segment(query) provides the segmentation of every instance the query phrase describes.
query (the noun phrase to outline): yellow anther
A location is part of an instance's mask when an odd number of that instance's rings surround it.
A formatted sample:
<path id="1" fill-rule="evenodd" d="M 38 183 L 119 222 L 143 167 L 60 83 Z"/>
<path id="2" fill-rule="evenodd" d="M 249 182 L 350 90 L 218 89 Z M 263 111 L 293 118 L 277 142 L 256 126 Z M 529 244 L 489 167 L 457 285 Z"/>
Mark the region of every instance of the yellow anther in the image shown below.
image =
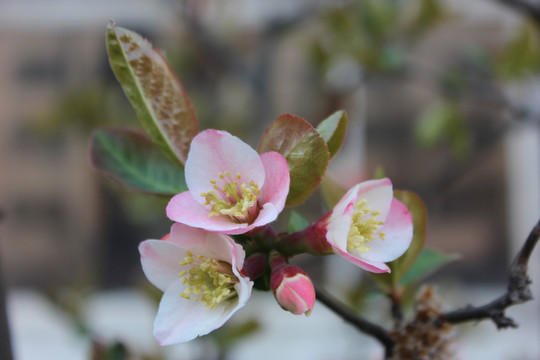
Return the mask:
<path id="1" fill-rule="evenodd" d="M 361 252 L 367 252 L 372 249 L 367 244 L 376 238 L 376 234 L 382 241 L 386 237 L 385 233 L 376 231 L 385 223 L 374 218 L 382 213 L 378 210 L 372 210 L 367 204 L 367 199 L 362 199 L 355 204 L 347 241 L 347 250 L 355 250 Z"/>
<path id="2" fill-rule="evenodd" d="M 202 301 L 207 306 L 213 309 L 217 304 L 238 296 L 233 286 L 238 282 L 238 278 L 234 275 L 231 265 L 225 262 L 207 258 L 202 255 L 195 256 L 190 252 L 186 250 L 186 256 L 184 260 L 179 263 L 193 266 L 189 270 L 181 270 L 180 276 L 184 285 L 188 285 L 180 296 L 188 300 Z"/>
<path id="3" fill-rule="evenodd" d="M 223 180 L 218 186 L 217 181 L 212 180 L 213 190 L 201 193 L 201 195 L 205 200 L 205 205 L 211 206 L 211 211 L 209 216 L 215 216 L 224 215 L 230 217 L 232 221 L 240 223 L 251 223 L 256 219 L 259 210 L 257 200 L 260 195 L 260 190 L 257 184 L 251 179 L 248 184 L 238 181 L 242 179 L 241 173 L 236 174 L 236 179 L 232 178 L 231 174 L 228 170 L 223 173 L 218 174 L 219 179 Z"/>

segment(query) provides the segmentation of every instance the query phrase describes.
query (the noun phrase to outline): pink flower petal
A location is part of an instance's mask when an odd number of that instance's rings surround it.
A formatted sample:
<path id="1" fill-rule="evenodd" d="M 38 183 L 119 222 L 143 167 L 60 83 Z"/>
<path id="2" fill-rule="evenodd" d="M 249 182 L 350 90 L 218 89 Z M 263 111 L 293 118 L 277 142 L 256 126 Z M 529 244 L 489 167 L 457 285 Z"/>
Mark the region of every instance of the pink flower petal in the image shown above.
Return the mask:
<path id="1" fill-rule="evenodd" d="M 377 180 L 371 180 L 363 182 L 359 184 L 357 201 L 366 200 L 368 205 L 371 209 L 380 211 L 380 215 L 374 217 L 379 220 L 383 220 L 386 218 L 389 211 L 393 196 L 392 183 L 388 178 Z"/>
<path id="2" fill-rule="evenodd" d="M 169 202 L 166 209 L 167 216 L 172 220 L 178 222 L 194 227 L 205 229 L 209 231 L 220 232 L 234 234 L 245 232 L 247 230 L 241 231 L 240 229 L 245 229 L 248 225 L 244 223 L 235 223 L 225 216 L 209 216 L 211 210 L 195 201 L 195 200 L 189 191 L 184 192 L 174 196 Z M 236 230 L 240 230 L 239 232 L 233 232 Z"/>
<path id="3" fill-rule="evenodd" d="M 362 260 L 377 262 L 386 262 L 393 261 L 404 253 L 408 248 L 412 239 L 413 233 L 413 229 L 412 216 L 405 205 L 396 199 L 393 199 L 389 214 L 386 219 L 385 224 L 381 229 L 386 235 L 384 241 L 377 237 L 368 243 L 368 247 L 370 247 L 370 251 L 364 253 L 360 256 Z"/>
<path id="4" fill-rule="evenodd" d="M 279 214 L 280 211 L 278 211 L 273 203 L 267 202 L 269 203 L 264 204 L 263 208 L 261 209 L 257 218 L 254 223 L 250 225 L 249 229 L 251 230 L 253 228 L 267 224 L 275 220 Z"/>
<path id="5" fill-rule="evenodd" d="M 140 247 L 142 263 L 146 274 L 150 281 L 164 291 L 154 326 L 154 335 L 161 345 L 166 345 L 190 341 L 198 336 L 206 334 L 219 327 L 247 302 L 250 296 L 253 283 L 241 273 L 245 256 L 243 248 L 228 236 L 218 233 L 214 233 L 177 223 L 172 226 L 169 241 L 155 240 L 148 240 L 142 243 Z M 199 255 L 231 264 L 232 271 L 239 280 L 234 286 L 238 296 L 230 300 L 218 304 L 212 309 L 203 302 L 186 299 L 180 296 L 185 290 L 187 286 L 179 275 L 182 270 L 190 271 L 192 264 L 180 265 L 181 261 L 185 259 L 187 250 L 190 250 L 195 257 Z"/>
<path id="6" fill-rule="evenodd" d="M 195 228 L 181 223 L 176 223 L 172 225 L 171 230 L 169 236 L 169 241 L 173 243 L 176 246 L 183 249 L 189 249 L 201 247 L 206 245 L 206 239 L 208 232 L 204 230 L 199 228 Z"/>
<path id="7" fill-rule="evenodd" d="M 260 155 L 260 158 L 264 167 L 265 175 L 265 182 L 264 186 L 261 190 L 261 194 L 258 200 L 260 204 L 272 203 L 279 214 L 284 208 L 289 190 L 290 180 L 289 168 L 286 160 L 282 155 L 276 152 L 269 152 Z"/>
<path id="8" fill-rule="evenodd" d="M 390 272 L 390 268 L 383 262 L 374 262 L 358 258 L 338 248 L 334 247 L 334 249 L 338 255 L 339 255 L 350 262 L 368 271 L 375 273 L 385 273 Z"/>
<path id="9" fill-rule="evenodd" d="M 248 183 L 252 179 L 261 189 L 265 182 L 265 172 L 261 161 L 256 151 L 238 138 L 226 132 L 211 129 L 199 133 L 192 141 L 185 167 L 185 175 L 187 185 L 195 200 L 201 204 L 205 204 L 205 199 L 200 195 L 214 189 L 210 181 L 213 180 L 218 180 L 218 174 L 227 172 L 228 170 L 234 178 L 237 174 L 241 174 L 242 180 Z"/>
<path id="10" fill-rule="evenodd" d="M 171 229 L 170 241 L 178 247 L 195 251 L 199 254 L 211 258 L 224 261 L 231 264 L 233 268 L 242 268 L 245 255 L 242 246 L 236 243 L 229 237 L 223 234 L 210 232 L 205 230 L 191 227 L 181 223 L 174 223 Z"/>
<path id="11" fill-rule="evenodd" d="M 331 245 L 340 249 L 346 252 L 348 235 L 351 224 L 351 220 L 354 208 L 354 203 L 357 199 L 357 196 L 359 185 L 357 185 L 352 188 L 341 198 L 332 211 L 332 213 L 328 221 L 327 232 L 327 240 Z"/>
<path id="12" fill-rule="evenodd" d="M 313 308 L 315 301 L 315 292 L 313 284 L 309 276 L 301 269 L 295 266 L 286 264 L 279 266 L 272 271 L 270 282 L 270 286 L 279 304 L 286 310 L 296 315 L 304 314 L 309 315 Z"/>
<path id="13" fill-rule="evenodd" d="M 143 270 L 146 276 L 151 283 L 162 291 L 166 290 L 172 282 L 176 281 L 179 277 L 180 267 L 179 263 L 185 256 L 185 251 L 177 247 L 169 241 L 155 240 L 145 240 L 139 246 L 139 251 L 141 255 L 141 262 Z"/>
<path id="14" fill-rule="evenodd" d="M 231 317 L 237 307 L 237 303 L 233 302 L 226 302 L 219 304 L 212 310 L 201 301 L 188 300 L 179 296 L 183 292 L 185 287 L 179 278 L 166 290 L 160 302 L 157 316 L 154 323 L 154 336 L 161 345 L 167 345 L 187 342 L 199 336 L 207 334 L 212 331 L 221 326 Z"/>

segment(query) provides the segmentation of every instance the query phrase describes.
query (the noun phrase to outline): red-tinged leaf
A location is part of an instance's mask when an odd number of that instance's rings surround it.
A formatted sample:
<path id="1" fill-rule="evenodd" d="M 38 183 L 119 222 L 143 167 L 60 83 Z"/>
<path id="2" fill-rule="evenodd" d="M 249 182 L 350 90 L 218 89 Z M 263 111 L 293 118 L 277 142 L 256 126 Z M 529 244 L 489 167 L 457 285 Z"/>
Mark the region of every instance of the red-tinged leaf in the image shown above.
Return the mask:
<path id="1" fill-rule="evenodd" d="M 173 195 L 187 190 L 183 170 L 178 164 L 168 159 L 145 133 L 129 129 L 114 128 L 116 129 L 99 129 L 94 132 L 90 141 L 90 162 L 97 170 L 116 181 L 130 188 L 143 192 L 161 195 Z"/>
<path id="2" fill-rule="evenodd" d="M 329 151 L 324 139 L 314 127 L 308 122 L 300 117 L 289 114 L 285 114 L 279 116 L 266 130 L 262 137 L 261 141 L 258 148 L 259 153 L 275 151 L 283 155 L 286 159 L 288 163 L 291 178 L 289 194 L 287 200 L 286 205 L 291 206 L 300 204 L 317 188 L 326 170 L 329 160 Z"/>
<path id="3" fill-rule="evenodd" d="M 348 119 L 346 112 L 342 110 L 339 110 L 330 115 L 317 126 L 317 129 L 327 144 L 330 155 L 330 159 L 339 151 L 343 143 L 345 137 Z"/>
<path id="4" fill-rule="evenodd" d="M 151 44 L 139 35 L 126 29 L 116 27 L 112 21 L 107 27 L 106 42 L 110 64 L 126 95 L 135 109 L 139 120 L 154 142 L 170 157 L 177 160 L 182 166 L 186 160 L 192 138 L 198 133 L 198 122 L 191 104 L 180 83 L 165 57 L 157 50 L 153 49 Z"/>

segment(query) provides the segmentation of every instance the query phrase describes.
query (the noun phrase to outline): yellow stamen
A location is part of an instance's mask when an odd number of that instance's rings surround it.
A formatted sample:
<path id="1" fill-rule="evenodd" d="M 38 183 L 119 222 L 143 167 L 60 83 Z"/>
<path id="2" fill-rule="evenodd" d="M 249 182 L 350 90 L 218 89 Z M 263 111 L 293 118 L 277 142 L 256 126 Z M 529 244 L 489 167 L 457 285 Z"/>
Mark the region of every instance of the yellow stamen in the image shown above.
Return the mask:
<path id="1" fill-rule="evenodd" d="M 225 262 L 207 258 L 201 255 L 194 257 L 191 252 L 186 251 L 186 256 L 184 260 L 179 263 L 183 265 L 189 264 L 193 265 L 188 271 L 184 270 L 179 273 L 183 284 L 188 284 L 188 286 L 180 296 L 188 300 L 192 300 L 196 301 L 201 300 L 204 304 L 212 309 L 218 304 L 237 296 L 237 293 L 233 286 L 240 281 L 234 274 L 231 265 Z"/>
<path id="2" fill-rule="evenodd" d="M 347 250 L 355 250 L 361 252 L 367 252 L 372 249 L 367 245 L 378 236 L 382 240 L 384 240 L 386 235 L 384 232 L 377 232 L 384 222 L 374 218 L 382 213 L 378 210 L 372 210 L 367 204 L 367 200 L 363 199 L 356 202 L 349 231 L 347 242 Z"/>
<path id="3" fill-rule="evenodd" d="M 258 215 L 258 209 L 257 199 L 260 194 L 259 186 L 252 180 L 247 183 L 241 182 L 242 176 L 238 173 L 234 179 L 228 170 L 218 175 L 220 186 L 216 180 L 210 181 L 214 190 L 199 194 L 206 200 L 204 204 L 212 207 L 209 216 L 214 216 L 225 215 L 231 218 L 234 222 L 241 223 L 252 223 Z"/>

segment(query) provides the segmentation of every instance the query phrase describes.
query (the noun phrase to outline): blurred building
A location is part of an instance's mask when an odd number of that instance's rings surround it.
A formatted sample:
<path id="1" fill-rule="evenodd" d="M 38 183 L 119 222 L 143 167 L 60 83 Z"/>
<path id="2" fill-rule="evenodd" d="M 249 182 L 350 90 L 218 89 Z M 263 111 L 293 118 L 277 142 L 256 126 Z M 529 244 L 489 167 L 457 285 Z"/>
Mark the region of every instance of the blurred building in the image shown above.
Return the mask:
<path id="1" fill-rule="evenodd" d="M 1 1 L 0 9 L 0 206 L 3 216 L 1 227 L 1 251 L 4 275 L 8 284 L 48 286 L 70 283 L 74 278 L 87 276 L 99 255 L 98 245 L 106 205 L 100 195 L 95 175 L 88 163 L 88 132 L 80 130 L 80 119 L 73 119 L 74 127 L 64 120 L 65 126 L 60 127 L 44 123 L 53 120 L 45 115 L 62 103 L 62 98 L 95 86 L 112 77 L 106 58 L 104 35 L 108 20 L 114 19 L 126 26 L 153 29 L 166 36 L 166 29 L 174 15 L 168 2 L 96 1 Z"/>

